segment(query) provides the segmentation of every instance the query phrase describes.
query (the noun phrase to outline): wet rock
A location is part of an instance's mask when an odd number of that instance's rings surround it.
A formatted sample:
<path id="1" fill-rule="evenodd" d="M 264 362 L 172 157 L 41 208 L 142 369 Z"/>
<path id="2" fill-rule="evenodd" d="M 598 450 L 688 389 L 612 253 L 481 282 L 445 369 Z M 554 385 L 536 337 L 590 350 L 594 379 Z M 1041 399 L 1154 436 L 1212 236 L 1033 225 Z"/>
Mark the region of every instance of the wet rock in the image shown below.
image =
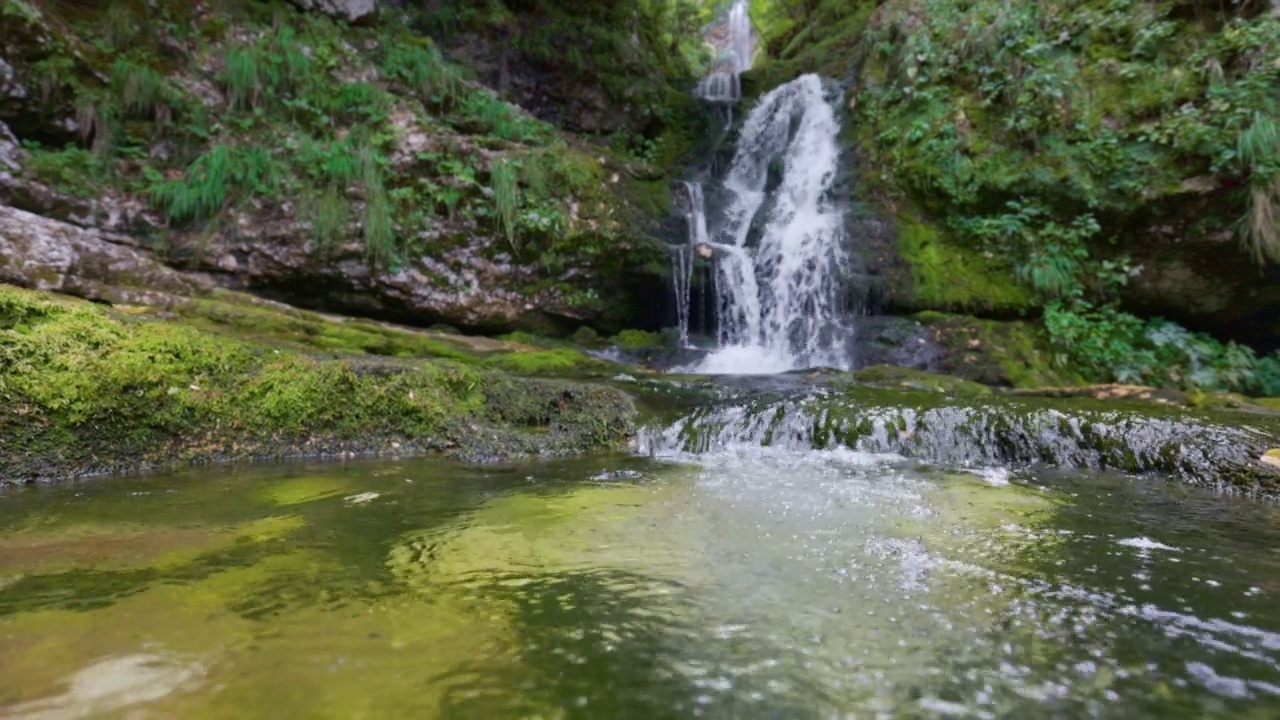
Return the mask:
<path id="1" fill-rule="evenodd" d="M 989 395 L 993 392 L 986 386 L 959 378 L 907 368 L 885 365 L 876 365 L 856 371 L 851 376 L 855 381 L 880 387 L 900 388 L 965 396 L 974 396 Z"/>
<path id="2" fill-rule="evenodd" d="M 710 452 L 736 444 L 781 446 L 796 449 L 843 447 L 871 453 L 891 453 L 956 467 L 1025 466 L 1040 465 L 1162 474 L 1216 490 L 1280 499 L 1280 463 L 1265 459 L 1280 442 L 1280 421 L 1270 417 L 1161 408 L 1119 407 L 1091 400 L 971 398 L 958 402 L 929 393 L 851 388 L 836 392 L 790 391 L 778 400 L 758 396 L 703 406 L 668 428 L 641 434 L 642 452 Z"/>
<path id="3" fill-rule="evenodd" d="M 36 137 L 42 140 L 69 141 L 76 137 L 75 107 L 69 94 L 51 93 L 32 80 L 38 75 L 32 71 L 41 62 L 56 57 L 61 63 L 59 72 L 70 73 L 84 82 L 105 81 L 105 76 L 97 68 L 110 66 L 110 62 L 94 57 L 96 50 L 69 34 L 61 31 L 42 6 L 29 0 L 6 0 L 0 13 L 4 30 L 0 34 L 0 122 L 6 122 L 18 137 Z"/>
<path id="4" fill-rule="evenodd" d="M 140 305 L 161 306 L 176 302 L 178 298 L 200 295 L 212 288 L 210 284 L 162 265 L 144 253 L 132 247 L 126 238 L 83 228 L 6 206 L 0 206 L 0 281 L 34 289 L 47 290 L 105 302 Z"/>
<path id="5" fill-rule="evenodd" d="M 929 328 L 919 321 L 905 317 L 881 316 L 868 316 L 855 319 L 854 338 L 854 360 L 858 366 L 890 365 L 920 370 L 934 370 L 941 366 L 945 351 Z"/>
<path id="6" fill-rule="evenodd" d="M 252 215 L 241 215 L 234 220 L 235 230 L 210 240 L 192 234 L 179 237 L 170 261 L 180 269 L 205 272 L 222 287 L 258 293 L 306 308 L 379 318 L 420 326 L 437 324 L 493 332 L 504 332 L 520 326 L 554 333 L 583 312 L 575 308 L 555 289 L 530 290 L 540 279 L 535 268 L 488 256 L 487 250 L 497 241 L 489 233 L 463 221 L 451 228 L 459 234 L 450 239 L 439 226 L 432 232 L 431 253 L 408 259 L 396 269 L 371 266 L 362 241 L 354 240 L 319 252 L 311 241 L 309 228 L 293 217 L 270 211 Z"/>
<path id="7" fill-rule="evenodd" d="M 6 124 L 0 121 L 0 183 L 7 179 L 9 173 L 15 173 L 21 171 L 20 157 L 20 146 L 18 141 Z"/>
<path id="8" fill-rule="evenodd" d="M 1005 391 L 1008 396 L 1031 396 L 1065 398 L 1074 397 L 1092 398 L 1103 400 L 1138 400 L 1164 404 L 1186 406 L 1192 404 L 1186 394 L 1177 390 L 1118 384 L 1098 384 L 1084 386 L 1062 387 L 1050 387 L 1026 389 L 1016 389 Z"/>
<path id="9" fill-rule="evenodd" d="M 350 22 L 355 22 L 369 18 L 374 15 L 377 10 L 377 0 L 289 0 L 293 4 L 303 10 L 320 12 L 338 19 Z"/>

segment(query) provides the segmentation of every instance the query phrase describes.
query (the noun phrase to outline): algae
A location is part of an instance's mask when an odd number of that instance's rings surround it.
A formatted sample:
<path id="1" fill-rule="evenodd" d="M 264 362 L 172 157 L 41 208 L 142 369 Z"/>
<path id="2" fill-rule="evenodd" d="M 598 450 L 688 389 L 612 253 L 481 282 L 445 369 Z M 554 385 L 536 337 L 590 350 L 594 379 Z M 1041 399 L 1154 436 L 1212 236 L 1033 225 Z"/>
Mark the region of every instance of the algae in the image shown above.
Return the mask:
<path id="1" fill-rule="evenodd" d="M 520 416 L 523 411 L 495 411 L 504 401 L 519 406 L 521 381 L 448 361 L 374 361 L 357 358 L 323 359 L 212 335 L 174 323 L 123 316 L 88 303 L 0 286 L 0 430 L 7 439 L 0 455 L 0 481 L 9 483 L 143 468 L 174 463 L 245 458 L 385 452 L 439 452 L 484 457 L 544 452 L 569 453 L 614 446 L 630 435 L 631 401 L 612 388 L 557 388 L 551 410 L 581 423 L 490 426 L 486 419 Z M 580 398 L 608 397 L 608 401 L 593 401 L 590 411 L 574 403 Z M 530 386 L 534 398 L 546 387 Z M 475 433 L 478 426 L 489 426 L 489 433 Z"/>

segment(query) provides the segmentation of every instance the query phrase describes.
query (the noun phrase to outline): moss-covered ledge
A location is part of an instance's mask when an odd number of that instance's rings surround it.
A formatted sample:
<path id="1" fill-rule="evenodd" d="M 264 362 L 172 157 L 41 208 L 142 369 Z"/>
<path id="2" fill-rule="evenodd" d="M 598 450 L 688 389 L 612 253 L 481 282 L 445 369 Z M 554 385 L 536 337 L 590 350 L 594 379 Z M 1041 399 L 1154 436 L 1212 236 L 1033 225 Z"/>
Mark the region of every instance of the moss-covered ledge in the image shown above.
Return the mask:
<path id="1" fill-rule="evenodd" d="M 635 409 L 627 394 L 606 386 L 518 377 L 448 361 L 414 361 L 363 357 L 324 359 L 220 336 L 168 321 L 130 317 L 91 303 L 0 285 L 0 485 L 134 471 L 182 463 L 308 456 L 438 453 L 474 460 L 533 455 L 561 455 L 617 447 L 632 435 Z"/>

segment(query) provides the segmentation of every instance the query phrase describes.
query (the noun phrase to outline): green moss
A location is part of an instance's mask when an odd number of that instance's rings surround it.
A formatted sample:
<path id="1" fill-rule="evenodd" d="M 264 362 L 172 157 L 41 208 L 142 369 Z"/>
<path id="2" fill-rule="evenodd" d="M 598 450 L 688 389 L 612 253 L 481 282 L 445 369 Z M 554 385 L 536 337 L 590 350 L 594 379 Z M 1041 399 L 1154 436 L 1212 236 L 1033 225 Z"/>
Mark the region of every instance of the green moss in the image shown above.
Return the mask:
<path id="1" fill-rule="evenodd" d="M 853 378 L 859 382 L 880 386 L 920 390 L 963 396 L 979 396 L 992 394 L 991 389 L 984 385 L 957 377 L 932 373 L 901 367 L 885 365 L 876 365 L 853 372 Z"/>
<path id="2" fill-rule="evenodd" d="M 556 405 L 567 419 L 550 434 L 523 435 L 521 427 L 476 432 L 496 394 L 543 397 L 545 388 L 447 361 L 413 362 L 374 361 L 355 358 L 326 360 L 222 337 L 172 323 L 126 317 L 88 303 L 0 286 L 0 435 L 11 441 L 0 450 L 0 479 L 11 482 L 135 468 L 182 461 L 380 451 L 439 451 L 487 456 L 536 452 L 573 452 L 618 442 L 629 431 L 630 401 L 617 390 L 566 385 Z M 541 369 L 567 362 L 574 367 L 589 359 L 573 351 L 527 365 Z M 576 397 L 592 397 L 590 407 L 575 407 Z"/>
<path id="3" fill-rule="evenodd" d="M 766 0 L 753 0 L 751 16 L 769 43 L 769 53 L 752 71 L 755 86 L 766 90 L 808 72 L 816 72 L 827 77 L 844 77 L 857 58 L 863 32 L 879 4 L 868 0 L 824 0 L 806 3 L 801 17 L 799 8 L 783 3 Z"/>
<path id="4" fill-rule="evenodd" d="M 664 344 L 661 336 L 657 333 L 631 329 L 620 331 L 613 339 L 613 343 L 620 348 L 631 350 L 640 350 L 660 347 Z"/>
<path id="5" fill-rule="evenodd" d="M 1064 368 L 1051 347 L 1046 333 L 1039 325 L 1026 321 L 998 321 L 933 312 L 922 312 L 914 318 L 933 330 L 937 340 L 946 350 L 946 359 L 940 369 L 946 373 L 987 385 L 1032 388 L 1083 384 L 1083 378 L 1071 370 Z"/>
<path id="6" fill-rule="evenodd" d="M 600 362 L 572 348 L 561 347 L 553 349 L 528 352 L 518 352 L 494 356 L 487 361 L 489 365 L 522 374 L 546 374 L 571 371 L 599 363 Z"/>
<path id="7" fill-rule="evenodd" d="M 515 331 L 497 337 L 498 340 L 537 347 L 544 347 L 557 344 L 554 341 L 525 331 Z"/>
<path id="8" fill-rule="evenodd" d="M 591 347 L 599 345 L 601 340 L 599 335 L 593 328 L 586 326 L 582 326 L 568 338 L 573 342 L 580 345 Z"/>
<path id="9" fill-rule="evenodd" d="M 178 305 L 173 310 L 194 327 L 254 342 L 281 343 L 300 349 L 408 358 L 413 357 L 445 358 L 464 363 L 478 363 L 477 356 L 461 348 L 457 342 L 438 332 L 432 334 L 355 319 L 337 319 L 294 308 L 266 303 L 235 293 L 220 291 L 208 298 L 202 298 Z"/>
<path id="10" fill-rule="evenodd" d="M 902 256 L 909 266 L 914 285 L 914 299 L 916 307 L 938 310 L 996 313 L 1012 313 L 1025 311 L 1035 307 L 1035 298 L 1031 292 L 1017 282 L 1012 269 L 1001 260 L 962 246 L 936 227 L 918 219 L 904 216 L 899 225 L 899 247 Z"/>

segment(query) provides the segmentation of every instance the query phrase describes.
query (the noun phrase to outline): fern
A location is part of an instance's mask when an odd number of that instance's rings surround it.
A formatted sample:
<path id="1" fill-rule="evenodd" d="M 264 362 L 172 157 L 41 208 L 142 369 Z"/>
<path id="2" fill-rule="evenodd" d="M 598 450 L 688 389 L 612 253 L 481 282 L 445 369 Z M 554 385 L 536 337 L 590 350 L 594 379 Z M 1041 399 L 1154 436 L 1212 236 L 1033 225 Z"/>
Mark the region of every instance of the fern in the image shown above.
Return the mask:
<path id="1" fill-rule="evenodd" d="M 516 233 L 516 221 L 520 203 L 520 195 L 516 170 L 513 163 L 505 159 L 495 160 L 491 168 L 491 188 L 500 224 L 515 254 L 519 255 L 520 249 Z"/>

